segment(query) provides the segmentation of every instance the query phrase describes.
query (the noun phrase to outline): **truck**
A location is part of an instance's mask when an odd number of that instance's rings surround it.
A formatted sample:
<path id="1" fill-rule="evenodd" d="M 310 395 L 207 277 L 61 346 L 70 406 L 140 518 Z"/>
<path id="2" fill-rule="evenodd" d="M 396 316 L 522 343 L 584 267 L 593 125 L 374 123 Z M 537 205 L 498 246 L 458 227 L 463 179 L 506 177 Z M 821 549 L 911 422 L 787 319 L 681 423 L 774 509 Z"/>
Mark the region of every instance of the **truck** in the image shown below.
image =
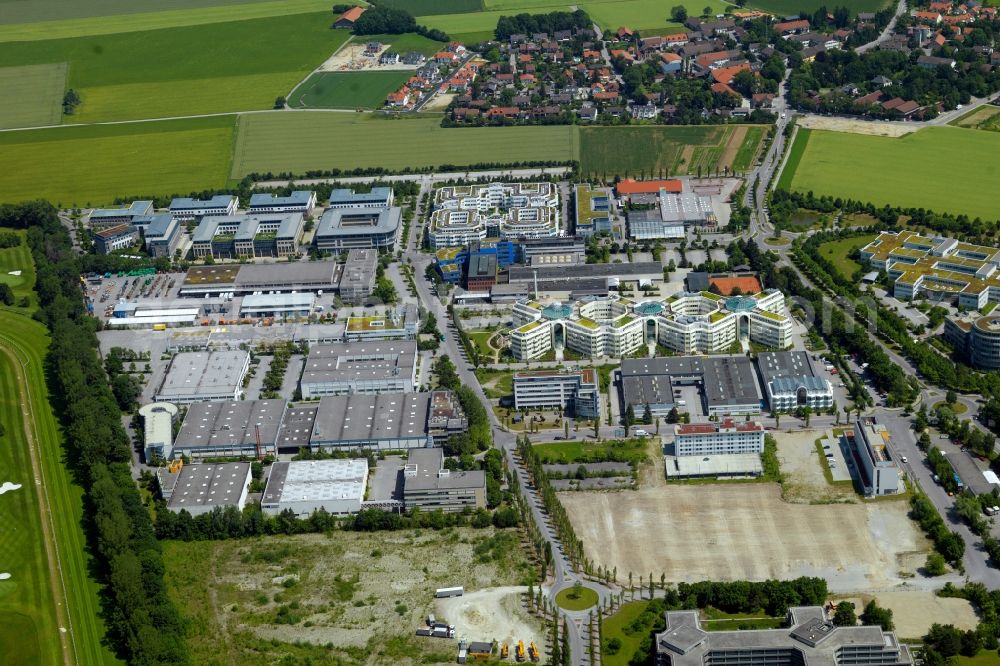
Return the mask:
<path id="1" fill-rule="evenodd" d="M 164 331 L 168 328 L 167 327 L 165 323 L 159 323 L 153 325 L 152 330 L 157 331 Z"/>
<path id="2" fill-rule="evenodd" d="M 454 587 L 438 588 L 435 592 L 435 598 L 444 598 L 462 596 L 464 593 L 464 587 L 460 586 Z"/>

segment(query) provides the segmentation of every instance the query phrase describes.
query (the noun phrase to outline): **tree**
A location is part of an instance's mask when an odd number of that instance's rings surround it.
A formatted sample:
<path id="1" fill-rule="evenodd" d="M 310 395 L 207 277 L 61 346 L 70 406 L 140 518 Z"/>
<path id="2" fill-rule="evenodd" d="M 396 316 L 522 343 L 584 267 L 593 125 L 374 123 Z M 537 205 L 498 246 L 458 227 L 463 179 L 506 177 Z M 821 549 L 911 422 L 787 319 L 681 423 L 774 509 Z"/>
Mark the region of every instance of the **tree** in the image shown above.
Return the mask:
<path id="1" fill-rule="evenodd" d="M 74 89 L 69 88 L 64 95 L 63 104 L 64 115 L 73 115 L 76 109 L 82 101 L 78 93 Z"/>
<path id="2" fill-rule="evenodd" d="M 939 553 L 933 552 L 928 555 L 925 566 L 926 573 L 930 576 L 940 576 L 946 574 L 946 563 L 944 557 Z"/>
<path id="3" fill-rule="evenodd" d="M 15 299 L 12 288 L 7 283 L 0 283 L 0 303 L 7 306 L 13 306 Z"/>
<path id="4" fill-rule="evenodd" d="M 667 423 L 672 424 L 676 424 L 679 419 L 679 414 L 676 406 L 672 407 L 666 418 Z"/>
<path id="5" fill-rule="evenodd" d="M 957 401 L 957 393 L 953 390 L 948 390 L 946 393 L 946 397 L 945 399 L 946 403 L 950 405 L 954 405 Z"/>
<path id="6" fill-rule="evenodd" d="M 652 424 L 652 418 L 651 407 L 649 403 L 646 403 L 644 408 L 643 417 L 643 423 L 648 424 Z"/>
<path id="7" fill-rule="evenodd" d="M 880 606 L 873 600 L 866 605 L 864 610 L 860 617 L 862 624 L 872 626 L 880 626 L 885 631 L 892 631 L 894 627 L 893 618 L 893 613 L 891 609 L 878 607 Z"/>
<path id="8" fill-rule="evenodd" d="M 680 23 L 684 23 L 688 17 L 688 13 L 686 7 L 682 5 L 676 5 L 671 8 L 671 19 L 675 22 Z"/>
<path id="9" fill-rule="evenodd" d="M 286 105 L 287 99 L 283 96 L 278 96 L 275 100 L 274 105 L 274 109 L 284 109 Z"/>
<path id="10" fill-rule="evenodd" d="M 630 428 L 635 422 L 635 417 L 634 410 L 631 404 L 629 404 L 626 409 L 624 416 L 624 423 L 626 428 Z"/>
<path id="11" fill-rule="evenodd" d="M 854 626 L 858 623 L 855 611 L 855 606 L 852 602 L 842 601 L 837 604 L 836 611 L 832 620 L 836 626 Z"/>
<path id="12" fill-rule="evenodd" d="M 712 7 L 710 6 L 705 6 L 702 12 L 702 16 L 707 18 L 708 17 L 712 16 L 713 12 Z"/>

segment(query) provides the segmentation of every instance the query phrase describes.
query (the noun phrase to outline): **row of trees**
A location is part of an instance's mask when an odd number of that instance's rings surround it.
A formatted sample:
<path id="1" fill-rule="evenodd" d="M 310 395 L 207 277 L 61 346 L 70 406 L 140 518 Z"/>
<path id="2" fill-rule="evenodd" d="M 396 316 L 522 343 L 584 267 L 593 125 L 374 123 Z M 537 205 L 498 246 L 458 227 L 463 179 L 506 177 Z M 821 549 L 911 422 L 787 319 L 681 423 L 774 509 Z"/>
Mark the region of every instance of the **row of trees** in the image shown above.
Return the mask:
<path id="1" fill-rule="evenodd" d="M 921 493 L 915 492 L 911 499 L 911 518 L 917 522 L 932 541 L 936 550 L 949 562 L 957 566 L 961 564 L 965 549 L 965 544 L 958 532 L 950 531 L 933 505 L 927 497 Z"/>
<path id="2" fill-rule="evenodd" d="M 103 612 L 110 644 L 120 658 L 132 664 L 187 664 L 191 662 L 183 640 L 184 624 L 166 591 L 162 554 L 147 511 L 130 474 L 131 446 L 121 422 L 121 413 L 96 352 L 97 344 L 92 321 L 85 315 L 78 287 L 79 263 L 54 205 L 40 201 L 25 204 L 0 206 L 0 224 L 27 229 L 37 273 L 36 287 L 42 308 L 36 316 L 49 328 L 51 342 L 46 362 L 50 394 L 63 427 L 66 460 L 78 484 L 85 490 L 87 532 L 91 543 L 95 576 L 102 582 Z"/>
<path id="3" fill-rule="evenodd" d="M 447 355 L 442 355 L 434 363 L 433 370 L 438 378 L 438 386 L 451 391 L 455 394 L 463 410 L 468 423 L 467 431 L 459 435 L 451 435 L 445 447 L 445 454 L 452 455 L 473 454 L 488 450 L 492 445 L 492 433 L 488 415 L 482 403 L 478 398 L 475 391 L 461 382 L 453 362 Z"/>

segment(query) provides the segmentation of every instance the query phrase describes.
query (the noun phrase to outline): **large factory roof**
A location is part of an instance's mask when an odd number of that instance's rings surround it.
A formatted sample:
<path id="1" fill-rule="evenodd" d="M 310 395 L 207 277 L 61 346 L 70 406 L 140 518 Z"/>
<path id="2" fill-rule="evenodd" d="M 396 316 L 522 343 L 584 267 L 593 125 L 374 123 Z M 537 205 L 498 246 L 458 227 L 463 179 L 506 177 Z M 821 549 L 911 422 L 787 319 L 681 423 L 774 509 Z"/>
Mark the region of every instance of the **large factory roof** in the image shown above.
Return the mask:
<path id="1" fill-rule="evenodd" d="M 255 447 L 258 434 L 262 445 L 269 445 L 275 443 L 286 405 L 285 400 L 199 402 L 191 404 L 175 442 L 175 448 L 220 449 L 227 450 L 239 447 Z"/>
<path id="2" fill-rule="evenodd" d="M 185 465 L 180 471 L 167 505 L 169 509 L 176 511 L 193 508 L 234 506 L 238 504 L 249 480 L 251 467 L 250 463 L 225 463 L 223 464 L 203 464 Z"/>
<path id="3" fill-rule="evenodd" d="M 249 353 L 245 351 L 222 351 L 218 352 L 183 352 L 174 356 L 162 385 L 157 395 L 157 400 L 173 400 L 196 399 L 200 396 L 234 395 L 239 389 L 249 362 Z"/>
<path id="4" fill-rule="evenodd" d="M 663 274 L 663 264 L 659 262 L 638 262 L 634 263 L 586 264 L 535 267 L 531 266 L 512 266 L 509 270 L 509 278 L 511 282 L 529 282 L 535 280 L 536 273 L 538 281 L 564 280 L 578 278 L 607 278 L 618 277 L 624 279 L 637 279 L 641 277 L 652 276 L 662 280 Z"/>
<path id="5" fill-rule="evenodd" d="M 368 441 L 417 438 L 427 434 L 430 393 L 384 393 L 376 395 L 356 395 L 328 396 L 321 399 L 311 439 L 313 444 L 331 441 Z"/>
<path id="6" fill-rule="evenodd" d="M 630 404 L 664 404 L 673 402 L 673 388 L 669 378 L 676 376 L 700 376 L 708 407 L 720 407 L 742 405 L 760 401 L 760 395 L 750 358 L 738 356 L 681 356 L 644 359 L 623 359 L 621 370 L 626 397 Z"/>
<path id="7" fill-rule="evenodd" d="M 363 500 L 367 482 L 368 468 L 367 458 L 305 461 L 277 462 L 272 465 L 262 501 L 263 505 L 283 502 L 341 500 L 350 499 Z"/>
<path id="8" fill-rule="evenodd" d="M 302 373 L 301 382 L 305 384 L 386 379 L 412 376 L 417 354 L 417 346 L 415 341 L 367 341 L 360 342 L 324 344 L 311 347 Z"/>

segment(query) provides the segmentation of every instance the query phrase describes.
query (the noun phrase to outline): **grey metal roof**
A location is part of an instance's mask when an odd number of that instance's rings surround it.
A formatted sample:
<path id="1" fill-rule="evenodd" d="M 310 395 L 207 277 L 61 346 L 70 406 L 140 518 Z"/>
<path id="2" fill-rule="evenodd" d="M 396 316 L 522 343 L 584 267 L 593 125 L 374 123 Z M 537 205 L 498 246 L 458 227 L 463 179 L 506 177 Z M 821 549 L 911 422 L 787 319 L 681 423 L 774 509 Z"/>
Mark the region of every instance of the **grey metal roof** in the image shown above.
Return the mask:
<path id="1" fill-rule="evenodd" d="M 126 216 L 134 216 L 149 215 L 153 213 L 153 201 L 149 200 L 133 201 L 127 208 L 125 207 L 109 209 L 96 209 L 92 211 L 89 217 L 93 220 L 99 220 L 106 217 L 110 218 L 114 218 Z"/>
<path id="2" fill-rule="evenodd" d="M 363 500 L 367 483 L 368 467 L 367 458 L 358 459 L 339 459 L 329 460 L 277 462 L 272 465 L 262 500 L 265 505 L 283 502 L 336 500 L 352 499 Z"/>
<path id="3" fill-rule="evenodd" d="M 194 199 L 189 197 L 177 198 L 172 199 L 170 206 L 171 211 L 195 210 L 213 208 L 228 208 L 237 197 L 234 195 L 228 195 L 220 194 L 204 200 Z"/>
<path id="4" fill-rule="evenodd" d="M 511 282 L 529 282 L 534 280 L 536 272 L 539 282 L 580 278 L 602 278 L 619 277 L 627 279 L 633 279 L 650 276 L 663 280 L 663 264 L 659 262 L 638 262 L 632 263 L 589 264 L 531 267 L 512 266 L 509 270 L 509 278 Z"/>
<path id="5" fill-rule="evenodd" d="M 451 472 L 442 475 L 444 456 L 442 450 L 437 448 L 427 448 L 423 449 L 410 449 L 408 453 L 407 467 L 416 466 L 415 474 L 410 476 L 404 475 L 404 497 L 408 493 L 432 490 L 465 489 L 485 487 L 485 472 L 480 470 Z"/>
<path id="6" fill-rule="evenodd" d="M 315 345 L 311 347 L 301 377 L 302 385 L 326 382 L 343 382 L 388 379 L 399 377 L 411 377 L 416 364 L 417 346 L 416 341 L 366 341 Z"/>
<path id="7" fill-rule="evenodd" d="M 174 444 L 176 449 L 206 449 L 217 448 L 225 450 L 240 447 L 255 447 L 258 431 L 262 446 L 274 446 L 286 406 L 285 400 L 258 400 L 254 401 L 242 401 L 198 402 L 191 404 Z"/>
<path id="8" fill-rule="evenodd" d="M 231 351 L 203 352 L 183 352 L 174 356 L 157 395 L 158 400 L 193 398 L 203 395 L 210 396 L 224 394 L 233 395 L 239 387 L 249 358 L 249 351 Z"/>
<path id="9" fill-rule="evenodd" d="M 660 357 L 648 359 L 623 359 L 621 369 L 626 398 L 629 404 L 673 404 L 671 376 L 700 376 L 708 405 L 720 407 L 751 404 L 760 401 L 761 397 L 751 361 L 743 355 L 729 356 L 688 356 Z"/>
<path id="10" fill-rule="evenodd" d="M 279 196 L 268 193 L 260 193 L 251 195 L 249 204 L 251 208 L 257 207 L 276 206 L 303 206 L 307 205 L 315 193 L 311 191 L 293 191 L 287 196 Z"/>
<path id="11" fill-rule="evenodd" d="M 220 226 L 230 227 L 235 226 L 235 240 L 246 241 L 252 241 L 258 233 L 261 225 L 272 226 L 277 225 L 276 234 L 276 239 L 291 239 L 297 237 L 304 223 L 302 213 L 298 212 L 290 213 L 260 213 L 204 217 L 193 234 L 193 242 L 210 242 L 215 236 Z"/>
<path id="12" fill-rule="evenodd" d="M 426 437 L 428 430 L 427 426 L 431 393 L 384 393 L 376 395 L 355 395 L 329 396 L 321 398 L 310 442 L 313 446 L 318 446 L 330 442 L 359 442 Z"/>
<path id="13" fill-rule="evenodd" d="M 391 188 L 385 187 L 375 187 L 368 193 L 356 193 L 349 189 L 336 189 L 331 191 L 329 200 L 330 206 L 343 205 L 353 205 L 388 206 L 392 196 L 392 192 Z"/>
<path id="14" fill-rule="evenodd" d="M 401 224 L 401 209 L 396 207 L 386 208 L 367 207 L 369 208 L 335 209 L 329 209 L 325 211 L 320 220 L 315 234 L 315 238 L 351 236 L 393 233 Z"/>
<path id="15" fill-rule="evenodd" d="M 319 404 L 314 403 L 286 408 L 277 437 L 277 447 L 282 451 L 295 450 L 308 447 Z"/>
<path id="16" fill-rule="evenodd" d="M 497 258 L 496 254 L 488 254 L 473 251 L 470 255 L 468 273 L 468 278 L 491 277 L 495 277 L 497 268 Z"/>
<path id="17" fill-rule="evenodd" d="M 250 463 L 226 463 L 224 464 L 201 464 L 185 465 L 180 471 L 167 506 L 175 511 L 193 507 L 213 507 L 236 506 L 249 480 L 251 468 Z"/>

